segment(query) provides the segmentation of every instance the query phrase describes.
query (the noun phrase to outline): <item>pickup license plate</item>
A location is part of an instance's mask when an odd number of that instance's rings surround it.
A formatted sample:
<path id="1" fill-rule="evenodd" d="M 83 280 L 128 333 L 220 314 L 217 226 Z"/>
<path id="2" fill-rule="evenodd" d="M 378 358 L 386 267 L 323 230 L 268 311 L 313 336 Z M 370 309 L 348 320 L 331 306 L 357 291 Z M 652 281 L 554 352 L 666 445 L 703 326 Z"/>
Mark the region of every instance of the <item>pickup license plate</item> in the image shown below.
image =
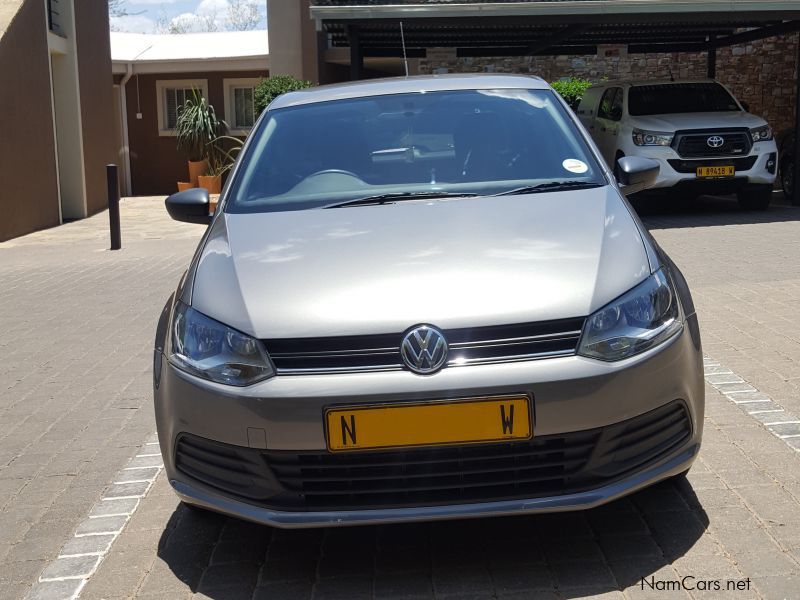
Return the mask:
<path id="1" fill-rule="evenodd" d="M 355 450 L 398 448 L 496 442 L 531 439 L 532 435 L 530 401 L 527 396 L 509 396 L 476 398 L 430 402 L 333 407 L 326 409 L 324 416 L 328 449 L 332 452 Z"/>
<path id="2" fill-rule="evenodd" d="M 696 176 L 699 178 L 708 178 L 731 177 L 735 175 L 735 166 L 707 166 L 705 167 L 697 167 L 696 172 Z"/>

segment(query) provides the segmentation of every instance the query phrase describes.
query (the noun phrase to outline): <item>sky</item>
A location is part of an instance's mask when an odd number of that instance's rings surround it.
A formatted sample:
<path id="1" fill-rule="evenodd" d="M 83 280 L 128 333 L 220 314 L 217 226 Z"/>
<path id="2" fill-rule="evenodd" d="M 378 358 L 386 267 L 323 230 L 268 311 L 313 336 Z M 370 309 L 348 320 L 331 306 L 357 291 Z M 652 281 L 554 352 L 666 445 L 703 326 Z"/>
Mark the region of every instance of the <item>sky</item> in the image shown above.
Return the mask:
<path id="1" fill-rule="evenodd" d="M 126 0 L 125 8 L 129 15 L 124 17 L 112 17 L 111 22 L 113 30 L 140 33 L 153 33 L 157 31 L 159 22 L 169 22 L 176 19 L 185 21 L 191 24 L 200 22 L 202 17 L 214 18 L 220 30 L 225 28 L 225 23 L 229 1 L 225 0 Z M 266 0 L 251 0 L 258 5 L 259 11 L 263 16 L 258 28 L 266 28 Z"/>

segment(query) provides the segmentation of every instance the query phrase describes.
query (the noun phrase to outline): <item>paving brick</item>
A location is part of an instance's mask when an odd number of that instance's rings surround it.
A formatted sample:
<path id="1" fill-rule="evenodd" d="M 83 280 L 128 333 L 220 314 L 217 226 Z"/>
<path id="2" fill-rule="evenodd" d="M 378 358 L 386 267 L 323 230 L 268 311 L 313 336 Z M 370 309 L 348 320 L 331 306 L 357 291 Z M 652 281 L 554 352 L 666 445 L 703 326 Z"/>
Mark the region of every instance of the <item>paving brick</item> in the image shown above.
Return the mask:
<path id="1" fill-rule="evenodd" d="M 599 585 L 608 586 L 612 588 L 616 586 L 616 581 L 614 576 L 608 565 L 602 562 L 586 561 L 581 562 L 559 563 L 553 565 L 553 570 L 559 590 L 575 588 L 582 588 Z"/>
<path id="2" fill-rule="evenodd" d="M 76 580 L 68 580 L 64 581 L 40 582 L 35 584 L 26 596 L 26 600 L 61 600 L 72 597 L 78 590 L 83 582 Z"/>
<path id="3" fill-rule="evenodd" d="M 313 591 L 313 584 L 309 581 L 296 581 L 290 582 L 269 583 L 259 587 L 254 591 L 253 600 L 311 600 Z"/>
<path id="4" fill-rule="evenodd" d="M 753 578 L 753 584 L 758 591 L 762 594 L 764 598 L 788 599 L 797 598 L 797 589 L 800 589 L 800 576 L 796 575 L 789 575 L 791 576 L 767 577 Z"/>
<path id="5" fill-rule="evenodd" d="M 118 532 L 123 528 L 128 518 L 127 516 L 102 516 L 104 517 L 89 518 L 83 521 L 76 529 L 76 536 L 91 534 L 102 534 Z"/>
<path id="6" fill-rule="evenodd" d="M 58 558 L 47 566 L 41 574 L 40 579 L 44 580 L 65 578 L 68 577 L 74 578 L 79 577 L 85 577 L 93 572 L 100 560 L 100 556 L 94 555 L 82 556 Z"/>
<path id="7" fill-rule="evenodd" d="M 492 594 L 492 580 L 487 568 L 475 565 L 474 566 L 451 569 L 441 569 L 433 571 L 433 583 L 436 596 L 460 596 L 479 593 L 487 595 Z"/>
<path id="8" fill-rule="evenodd" d="M 327 579 L 321 580 L 315 584 L 313 596 L 315 600 L 358 600 L 371 598 L 373 594 L 373 582 L 371 578 L 343 578 L 341 579 Z"/>
<path id="9" fill-rule="evenodd" d="M 431 598 L 433 595 L 433 588 L 430 574 L 424 573 L 416 573 L 412 574 L 404 573 L 390 573 L 376 576 L 374 583 L 374 594 L 376 598 L 383 599 L 410 598 Z"/>
<path id="10" fill-rule="evenodd" d="M 67 555 L 93 553 L 101 553 L 107 551 L 115 535 L 92 535 L 94 536 L 74 537 L 68 540 L 60 550 L 60 554 Z"/>

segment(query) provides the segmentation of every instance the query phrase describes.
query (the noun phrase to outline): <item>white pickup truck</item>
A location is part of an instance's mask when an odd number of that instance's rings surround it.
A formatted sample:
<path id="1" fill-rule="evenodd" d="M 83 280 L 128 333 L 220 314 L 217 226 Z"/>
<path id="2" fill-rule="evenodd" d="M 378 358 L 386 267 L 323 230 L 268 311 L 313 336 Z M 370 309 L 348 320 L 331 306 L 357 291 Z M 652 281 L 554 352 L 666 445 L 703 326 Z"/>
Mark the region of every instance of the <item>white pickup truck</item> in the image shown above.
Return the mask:
<path id="1" fill-rule="evenodd" d="M 686 81 L 606 82 L 589 88 L 579 105 L 578 116 L 593 138 L 608 164 L 616 170 L 616 160 L 623 156 L 639 156 L 654 159 L 660 163 L 660 172 L 655 188 L 672 189 L 684 196 L 694 197 L 703 194 L 721 194 L 736 193 L 742 206 L 749 209 L 766 209 L 769 204 L 778 164 L 777 148 L 771 128 L 763 119 L 748 112 L 747 107 L 738 101 L 725 86 L 713 80 Z"/>

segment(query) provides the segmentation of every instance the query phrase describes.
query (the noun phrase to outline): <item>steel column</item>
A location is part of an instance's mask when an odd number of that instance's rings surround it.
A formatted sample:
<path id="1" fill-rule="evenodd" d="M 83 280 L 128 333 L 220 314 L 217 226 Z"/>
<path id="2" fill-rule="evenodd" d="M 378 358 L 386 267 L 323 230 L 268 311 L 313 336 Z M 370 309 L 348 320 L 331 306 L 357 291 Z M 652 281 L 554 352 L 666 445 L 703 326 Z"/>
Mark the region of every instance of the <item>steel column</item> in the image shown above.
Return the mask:
<path id="1" fill-rule="evenodd" d="M 361 46 L 360 33 L 357 25 L 352 25 L 348 27 L 348 36 L 350 44 L 350 80 L 354 81 L 362 79 L 363 75 L 363 70 L 364 54 Z"/>
<path id="2" fill-rule="evenodd" d="M 710 44 L 715 40 L 715 36 L 711 35 L 713 36 L 709 36 L 709 42 L 710 46 L 707 52 L 707 77 L 710 79 L 716 79 L 716 47 Z"/>
<path id="3" fill-rule="evenodd" d="M 795 109 L 795 121 L 794 126 L 795 130 L 794 139 L 794 164 L 789 167 L 794 169 L 793 186 L 793 197 L 790 202 L 795 205 L 800 205 L 800 35 L 798 35 L 797 49 L 796 54 L 796 76 Z"/>

